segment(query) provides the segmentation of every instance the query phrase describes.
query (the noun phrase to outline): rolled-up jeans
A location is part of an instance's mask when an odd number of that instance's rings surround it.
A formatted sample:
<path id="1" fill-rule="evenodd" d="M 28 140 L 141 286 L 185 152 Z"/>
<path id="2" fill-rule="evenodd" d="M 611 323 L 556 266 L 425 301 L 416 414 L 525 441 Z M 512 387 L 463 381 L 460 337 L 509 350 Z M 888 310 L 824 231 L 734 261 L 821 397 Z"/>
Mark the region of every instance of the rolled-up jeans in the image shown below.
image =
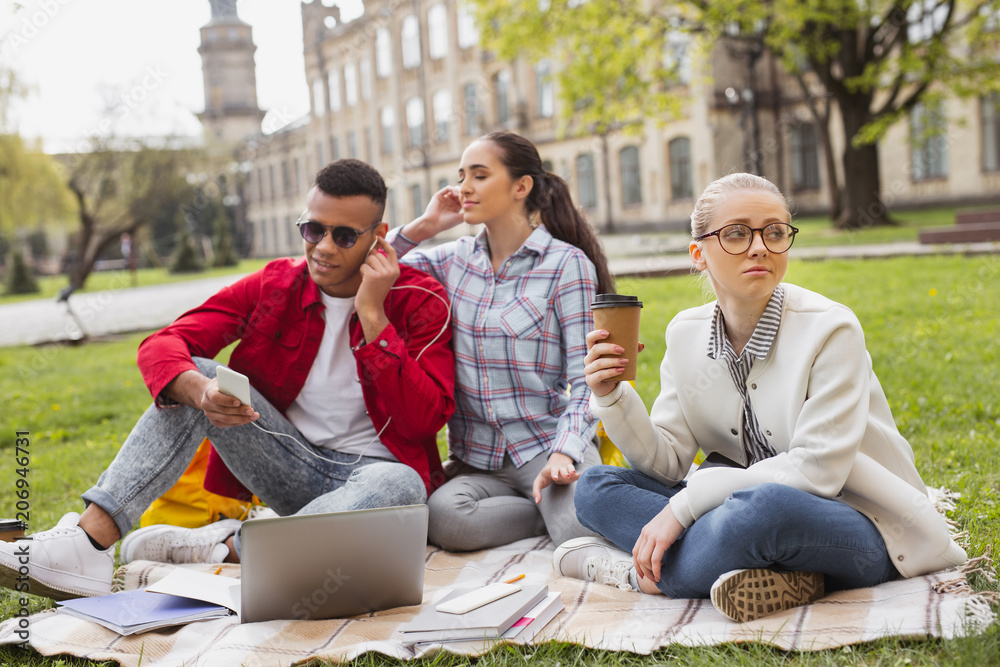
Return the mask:
<path id="1" fill-rule="evenodd" d="M 880 533 L 866 516 L 837 500 L 823 498 L 782 484 L 768 483 L 737 490 L 720 506 L 699 517 L 664 553 L 658 589 L 672 598 L 707 598 L 717 577 L 734 569 L 766 568 L 823 573 L 827 592 L 876 585 L 898 577 Z M 671 497 L 684 488 L 684 483 L 669 487 L 638 471 L 605 465 L 589 468 L 577 482 L 575 502 L 580 523 L 600 534 L 625 551 L 631 552 L 644 526 L 668 505 Z"/>
<path id="2" fill-rule="evenodd" d="M 260 416 L 257 425 L 283 436 L 265 433 L 252 424 L 221 428 L 212 425 L 202 411 L 185 406 L 161 410 L 151 405 L 135 425 L 113 461 L 94 486 L 82 495 L 86 503 L 95 503 L 110 514 L 123 538 L 151 503 L 174 485 L 187 468 L 203 439 L 207 437 L 228 467 L 242 484 L 280 515 L 321 513 L 425 503 L 426 491 L 419 473 L 405 464 L 380 458 L 341 453 L 312 446 L 290 422 L 255 389 L 251 387 L 251 403 Z M 195 357 L 194 361 L 199 371 L 210 378 L 215 378 L 218 361 Z"/>

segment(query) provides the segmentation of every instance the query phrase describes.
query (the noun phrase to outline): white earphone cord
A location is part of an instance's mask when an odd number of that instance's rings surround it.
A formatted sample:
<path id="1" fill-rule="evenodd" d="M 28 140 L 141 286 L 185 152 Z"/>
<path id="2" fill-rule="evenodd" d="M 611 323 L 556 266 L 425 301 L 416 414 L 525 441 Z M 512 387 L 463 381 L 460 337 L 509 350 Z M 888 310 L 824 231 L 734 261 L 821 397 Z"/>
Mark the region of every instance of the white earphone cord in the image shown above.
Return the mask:
<path id="1" fill-rule="evenodd" d="M 374 442 L 378 440 L 393 418 L 390 416 L 383 426 L 369 442 L 362 449 L 357 459 L 351 462 L 339 462 L 325 457 L 315 452 L 313 447 L 308 446 L 289 434 L 275 432 L 265 429 L 256 422 L 251 422 L 253 426 L 264 432 L 272 435 L 291 439 L 310 455 L 327 462 L 339 465 L 354 465 L 359 463 L 365 452 Z M 442 336 L 450 325 L 451 313 L 448 303 L 442 296 L 426 288 L 414 285 L 406 285 L 402 286 L 394 286 L 389 290 L 414 289 L 426 292 L 438 299 L 446 306 L 447 319 L 441 329 L 415 357 L 413 361 L 418 361 L 424 352 Z"/>

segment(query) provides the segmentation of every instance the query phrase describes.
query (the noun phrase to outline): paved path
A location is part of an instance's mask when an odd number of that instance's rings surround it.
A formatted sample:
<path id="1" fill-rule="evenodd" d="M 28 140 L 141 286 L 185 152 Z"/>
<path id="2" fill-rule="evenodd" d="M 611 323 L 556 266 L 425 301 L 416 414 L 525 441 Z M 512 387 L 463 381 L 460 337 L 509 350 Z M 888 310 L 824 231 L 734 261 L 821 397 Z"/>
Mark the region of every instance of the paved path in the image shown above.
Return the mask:
<path id="1" fill-rule="evenodd" d="M 164 285 L 78 294 L 71 297 L 72 308 L 88 335 L 95 336 L 161 328 L 189 309 L 201 303 L 224 286 L 236 281 L 241 276 L 233 275 Z M 80 328 L 67 311 L 65 305 L 47 299 L 0 306 L 0 347 L 69 341 L 80 337 Z M 794 256 L 798 259 L 869 258 L 908 255 L 1000 253 L 1000 243 L 976 243 L 930 246 L 909 242 L 874 245 L 853 245 L 795 249 Z M 615 276 L 659 276 L 689 273 L 692 268 L 687 254 L 657 254 L 645 256 L 617 257 L 608 261 Z M 662 252 L 664 248 L 649 248 L 655 252 Z M 620 252 L 626 248 L 616 247 L 613 251 Z"/>

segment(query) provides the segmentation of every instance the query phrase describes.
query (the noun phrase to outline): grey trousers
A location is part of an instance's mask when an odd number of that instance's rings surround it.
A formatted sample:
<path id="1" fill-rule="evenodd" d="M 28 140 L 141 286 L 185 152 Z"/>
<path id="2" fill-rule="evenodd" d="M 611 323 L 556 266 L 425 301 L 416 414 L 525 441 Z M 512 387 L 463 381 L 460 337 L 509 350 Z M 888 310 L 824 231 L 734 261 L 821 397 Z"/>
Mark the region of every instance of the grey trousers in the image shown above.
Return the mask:
<path id="1" fill-rule="evenodd" d="M 428 500 L 429 514 L 429 541 L 449 551 L 471 551 L 489 548 L 528 538 L 548 534 L 556 545 L 576 537 L 597 535 L 579 524 L 574 504 L 575 483 L 568 485 L 551 484 L 542 491 L 541 501 L 537 506 L 532 497 L 532 489 L 535 478 L 547 462 L 548 456 L 543 453 L 517 469 L 509 456 L 505 456 L 503 468 L 496 471 L 484 471 L 459 461 L 455 476 L 434 492 Z M 582 463 L 576 464 L 575 469 L 580 472 L 601 462 L 596 446 L 588 446 Z"/>

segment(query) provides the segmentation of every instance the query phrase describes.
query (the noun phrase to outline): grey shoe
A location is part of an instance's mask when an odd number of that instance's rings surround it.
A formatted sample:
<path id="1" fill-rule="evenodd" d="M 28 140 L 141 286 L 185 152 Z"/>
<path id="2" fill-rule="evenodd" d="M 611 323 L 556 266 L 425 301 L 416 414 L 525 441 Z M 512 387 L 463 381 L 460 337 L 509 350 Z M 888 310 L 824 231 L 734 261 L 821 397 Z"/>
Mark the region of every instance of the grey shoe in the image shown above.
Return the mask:
<path id="1" fill-rule="evenodd" d="M 711 600 L 716 609 L 729 618 L 737 622 L 746 622 L 811 603 L 824 595 L 824 578 L 822 574 L 811 572 L 792 572 L 758 568 L 734 570 L 720 576 L 712 586 L 710 594 Z"/>
<path id="2" fill-rule="evenodd" d="M 617 548 L 613 543 L 599 537 L 582 537 L 569 540 L 558 547 L 553 556 L 553 568 L 562 575 L 596 583 L 614 586 L 622 590 L 633 591 L 633 587 L 629 582 L 629 574 L 633 567 L 633 560 L 631 555 Z"/>
<path id="3" fill-rule="evenodd" d="M 227 519 L 193 529 L 167 525 L 153 525 L 138 529 L 126 536 L 121 545 L 120 556 L 123 563 L 141 560 L 170 563 L 222 563 L 230 551 L 223 543 L 239 529 L 241 522 L 235 519 Z"/>

